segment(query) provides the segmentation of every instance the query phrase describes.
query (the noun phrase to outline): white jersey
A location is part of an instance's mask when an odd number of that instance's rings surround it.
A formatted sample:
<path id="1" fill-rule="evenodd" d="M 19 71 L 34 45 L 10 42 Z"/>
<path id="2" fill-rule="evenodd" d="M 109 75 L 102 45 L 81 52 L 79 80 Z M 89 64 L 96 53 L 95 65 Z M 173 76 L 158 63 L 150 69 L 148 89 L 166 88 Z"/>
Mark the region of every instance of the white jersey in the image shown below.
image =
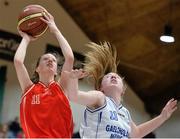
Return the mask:
<path id="1" fill-rule="evenodd" d="M 88 108 L 86 108 L 84 112 L 84 117 L 82 125 L 81 123 L 80 132 L 81 138 L 129 138 L 129 134 L 131 130 L 130 124 L 131 118 L 131 117 L 128 110 L 124 107 L 122 105 L 118 106 L 117 106 L 112 98 L 106 97 L 106 101 L 104 106 L 101 107 L 94 110 L 92 110 Z"/>

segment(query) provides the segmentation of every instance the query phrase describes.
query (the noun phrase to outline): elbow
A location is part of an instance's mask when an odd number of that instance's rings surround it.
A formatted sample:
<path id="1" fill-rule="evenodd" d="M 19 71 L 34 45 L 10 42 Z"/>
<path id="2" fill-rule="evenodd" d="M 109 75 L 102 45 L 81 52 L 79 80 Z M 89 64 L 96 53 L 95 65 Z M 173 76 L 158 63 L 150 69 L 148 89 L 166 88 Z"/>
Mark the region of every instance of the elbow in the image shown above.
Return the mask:
<path id="1" fill-rule="evenodd" d="M 17 58 L 14 58 L 14 64 L 15 66 L 22 65 L 23 65 L 23 61 Z"/>
<path id="2" fill-rule="evenodd" d="M 69 62 L 67 63 L 72 63 L 73 65 L 74 61 L 74 56 L 73 55 L 69 55 L 65 57 L 65 61 Z"/>
<path id="3" fill-rule="evenodd" d="M 133 138 L 141 138 L 142 136 L 142 134 L 138 125 L 137 127 L 136 125 L 132 120 L 131 124 L 131 128 L 130 137 Z"/>
<path id="4" fill-rule="evenodd" d="M 73 102 L 77 102 L 78 98 L 78 96 L 77 92 L 69 92 L 68 95 L 69 100 Z"/>
<path id="5" fill-rule="evenodd" d="M 142 138 L 143 137 L 140 131 L 137 129 L 134 133 L 129 136 L 132 138 Z"/>
<path id="6" fill-rule="evenodd" d="M 136 134 L 132 136 L 129 137 L 134 138 L 141 138 L 143 137 L 138 134 Z"/>

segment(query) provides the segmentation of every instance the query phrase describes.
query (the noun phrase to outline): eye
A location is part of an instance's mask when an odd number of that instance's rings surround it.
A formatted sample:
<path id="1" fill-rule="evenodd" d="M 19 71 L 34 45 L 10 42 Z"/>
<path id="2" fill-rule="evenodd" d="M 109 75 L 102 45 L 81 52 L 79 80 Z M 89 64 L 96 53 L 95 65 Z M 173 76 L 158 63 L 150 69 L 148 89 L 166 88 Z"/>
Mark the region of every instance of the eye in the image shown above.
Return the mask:
<path id="1" fill-rule="evenodd" d="M 56 62 L 56 59 L 53 59 L 53 62 Z"/>
<path id="2" fill-rule="evenodd" d="M 108 75 L 105 77 L 108 78 L 112 76 Z"/>
<path id="3" fill-rule="evenodd" d="M 47 60 L 49 58 L 45 57 L 44 56 L 43 60 Z"/>

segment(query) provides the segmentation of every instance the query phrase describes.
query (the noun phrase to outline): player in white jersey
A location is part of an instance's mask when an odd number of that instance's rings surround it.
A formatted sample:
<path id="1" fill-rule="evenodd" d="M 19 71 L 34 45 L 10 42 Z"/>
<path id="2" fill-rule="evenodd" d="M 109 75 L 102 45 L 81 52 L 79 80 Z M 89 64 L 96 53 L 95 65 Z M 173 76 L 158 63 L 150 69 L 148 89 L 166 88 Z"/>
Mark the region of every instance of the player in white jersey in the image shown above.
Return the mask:
<path id="1" fill-rule="evenodd" d="M 104 105 L 98 109 L 92 110 L 88 108 L 87 107 L 84 113 L 84 120 L 82 124 L 80 129 L 80 133 L 82 138 L 107 138 L 105 137 L 112 138 L 128 138 L 130 133 L 131 129 L 130 125 L 131 117 L 128 110 L 124 107 L 121 105 L 117 106 L 113 99 L 109 98 L 111 97 L 106 97 L 106 101 Z"/>
<path id="2" fill-rule="evenodd" d="M 116 49 L 106 42 L 99 45 L 95 43 L 90 43 L 88 46 L 93 50 L 86 53 L 86 60 L 84 65 L 85 73 L 81 70 L 73 70 L 70 72 L 64 72 L 64 74 L 70 74 L 67 76 L 71 76 L 71 80 L 68 80 L 72 87 L 67 91 L 71 92 L 70 100 L 75 102 L 86 106 L 86 109 L 84 113 L 84 119 L 81 128 L 81 137 L 84 138 L 130 138 L 128 137 L 138 138 L 143 137 L 151 132 L 157 128 L 165 122 L 172 114 L 177 108 L 177 100 L 172 99 L 168 101 L 166 105 L 163 109 L 160 115 L 147 122 L 144 123 L 137 126 L 133 121 L 127 109 L 122 106 L 122 98 L 125 92 L 125 88 L 123 82 L 123 78 L 117 74 L 117 59 L 116 61 L 117 56 Z M 95 83 L 95 90 L 93 90 L 86 92 L 78 90 L 78 78 L 84 77 L 86 73 L 94 79 Z"/>

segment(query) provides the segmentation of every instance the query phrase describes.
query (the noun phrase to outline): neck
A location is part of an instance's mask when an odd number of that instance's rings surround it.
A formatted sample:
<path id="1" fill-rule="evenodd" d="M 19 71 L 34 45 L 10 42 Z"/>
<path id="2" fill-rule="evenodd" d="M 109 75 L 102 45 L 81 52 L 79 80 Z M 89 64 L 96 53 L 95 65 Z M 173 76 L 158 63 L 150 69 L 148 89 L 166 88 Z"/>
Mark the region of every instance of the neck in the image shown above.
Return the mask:
<path id="1" fill-rule="evenodd" d="M 51 82 L 54 81 L 54 77 L 50 76 L 46 76 L 42 75 L 44 76 L 39 76 L 39 81 L 45 84 L 46 85 L 47 85 Z"/>
<path id="2" fill-rule="evenodd" d="M 103 93 L 107 96 L 112 98 L 115 102 L 117 106 L 121 104 L 121 96 L 119 92 L 115 91 L 111 91 L 113 90 Z"/>
<path id="3" fill-rule="evenodd" d="M 114 96 L 111 96 L 111 97 L 115 102 L 118 107 L 121 103 L 121 97 L 117 96 L 118 97 Z"/>

